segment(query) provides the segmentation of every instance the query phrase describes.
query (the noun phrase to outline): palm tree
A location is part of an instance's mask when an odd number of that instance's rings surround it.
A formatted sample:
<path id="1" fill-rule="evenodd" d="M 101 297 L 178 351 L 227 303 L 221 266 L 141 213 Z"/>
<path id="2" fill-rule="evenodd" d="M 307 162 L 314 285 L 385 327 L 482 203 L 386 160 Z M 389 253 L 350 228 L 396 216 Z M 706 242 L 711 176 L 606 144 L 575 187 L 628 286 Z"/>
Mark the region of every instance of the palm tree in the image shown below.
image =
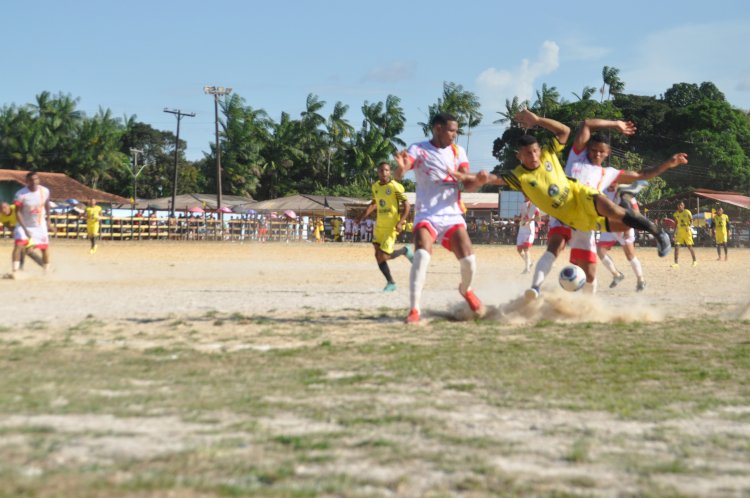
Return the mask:
<path id="1" fill-rule="evenodd" d="M 585 86 L 582 91 L 580 95 L 573 92 L 571 93 L 580 101 L 589 101 L 594 94 L 597 90 L 595 87 Z"/>
<path id="2" fill-rule="evenodd" d="M 612 95 L 620 93 L 624 90 L 625 84 L 619 78 L 619 69 L 614 67 L 604 66 L 602 73 L 603 85 L 601 88 L 602 101 L 603 103 L 605 87 L 607 90 L 607 98 L 610 99 Z"/>
<path id="3" fill-rule="evenodd" d="M 523 109 L 529 107 L 529 100 L 519 102 L 518 96 L 514 96 L 512 101 L 507 99 L 505 101 L 506 112 L 498 111 L 497 112 L 501 117 L 493 122 L 493 124 L 510 124 L 511 127 L 517 126 L 513 119 L 514 116 Z"/>
<path id="4" fill-rule="evenodd" d="M 422 128 L 425 136 L 429 136 L 432 128 L 431 123 L 434 116 L 440 112 L 446 112 L 454 115 L 457 119 L 459 129 L 458 131 L 459 135 L 470 134 L 470 129 L 480 125 L 483 115 L 480 111 L 480 104 L 477 96 L 472 92 L 464 90 L 462 86 L 451 82 L 444 82 L 443 87 L 443 96 L 438 99 L 437 103 L 429 106 L 428 111 L 428 119 L 426 123 L 422 122 L 418 123 Z"/>
<path id="5" fill-rule="evenodd" d="M 350 139 L 354 133 L 354 128 L 344 117 L 349 108 L 348 106 L 339 101 L 334 106 L 334 108 L 326 123 L 327 156 L 326 177 L 326 188 L 330 188 L 331 164 L 334 155 L 339 154 L 345 150 L 346 146 L 346 141 Z M 342 168 L 338 167 L 340 162 L 334 160 L 334 171 L 339 171 L 339 179 Z"/>
<path id="6" fill-rule="evenodd" d="M 548 87 L 546 83 L 543 83 L 541 91 L 537 90 L 536 95 L 537 99 L 534 103 L 534 107 L 542 117 L 546 117 L 547 113 L 552 111 L 559 106 L 560 95 L 556 88 L 557 87 Z"/>

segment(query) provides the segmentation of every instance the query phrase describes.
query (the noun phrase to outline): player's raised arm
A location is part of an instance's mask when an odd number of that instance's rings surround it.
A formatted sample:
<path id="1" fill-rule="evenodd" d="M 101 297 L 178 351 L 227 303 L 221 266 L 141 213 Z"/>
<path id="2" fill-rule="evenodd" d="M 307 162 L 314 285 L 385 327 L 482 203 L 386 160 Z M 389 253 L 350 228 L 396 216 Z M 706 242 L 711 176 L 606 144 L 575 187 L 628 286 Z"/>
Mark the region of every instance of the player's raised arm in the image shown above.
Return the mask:
<path id="1" fill-rule="evenodd" d="M 595 118 L 591 118 L 583 121 L 576 135 L 573 146 L 575 151 L 581 152 L 586 146 L 591 136 L 592 130 L 605 129 L 609 129 L 617 131 L 626 136 L 634 135 L 637 129 L 634 123 L 630 121 L 615 120 L 611 120 Z"/>
<path id="2" fill-rule="evenodd" d="M 688 163 L 688 155 L 685 153 L 677 153 L 659 165 L 639 171 L 633 171 L 623 170 L 617 182 L 625 184 L 643 180 L 647 180 L 659 176 L 663 173 L 668 170 Z"/>
<path id="3" fill-rule="evenodd" d="M 564 144 L 567 142 L 570 134 L 570 128 L 562 123 L 553 119 L 540 117 L 527 109 L 523 109 L 514 116 L 514 120 L 520 124 L 523 128 L 530 129 L 539 126 L 553 133 L 556 137 L 559 143 Z"/>

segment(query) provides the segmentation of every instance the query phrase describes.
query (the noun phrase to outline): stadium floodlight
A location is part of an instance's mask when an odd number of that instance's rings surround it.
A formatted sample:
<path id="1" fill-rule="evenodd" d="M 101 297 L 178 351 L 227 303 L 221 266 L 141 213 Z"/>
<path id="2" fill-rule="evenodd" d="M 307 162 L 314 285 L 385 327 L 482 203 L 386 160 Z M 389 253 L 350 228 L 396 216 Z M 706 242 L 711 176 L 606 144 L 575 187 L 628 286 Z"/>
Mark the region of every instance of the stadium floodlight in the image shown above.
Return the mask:
<path id="1" fill-rule="evenodd" d="M 228 95 L 232 92 L 232 88 L 227 88 L 219 86 L 204 86 L 203 89 L 205 94 L 209 94 L 214 96 L 215 110 L 215 121 L 216 165 L 216 171 L 217 211 L 218 213 L 222 206 L 222 194 L 221 171 L 221 155 L 219 139 L 219 123 L 218 106 L 219 96 L 224 96 Z"/>

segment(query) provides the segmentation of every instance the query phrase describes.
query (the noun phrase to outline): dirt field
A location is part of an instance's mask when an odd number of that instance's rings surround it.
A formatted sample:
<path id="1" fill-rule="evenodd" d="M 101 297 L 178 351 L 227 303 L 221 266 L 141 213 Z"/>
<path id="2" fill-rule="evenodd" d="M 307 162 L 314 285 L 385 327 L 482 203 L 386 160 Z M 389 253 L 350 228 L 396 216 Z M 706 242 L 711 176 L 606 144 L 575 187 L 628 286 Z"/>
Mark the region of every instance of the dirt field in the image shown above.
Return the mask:
<path id="1" fill-rule="evenodd" d="M 236 312 L 245 314 L 334 310 L 372 310 L 380 308 L 408 308 L 408 264 L 404 258 L 389 263 L 399 288 L 392 294 L 381 293 L 384 282 L 368 244 L 348 244 L 168 243 L 164 242 L 102 243 L 97 255 L 89 255 L 86 241 L 53 241 L 51 252 L 53 271 L 46 276 L 30 261 L 22 281 L 0 281 L 3 324 L 15 325 L 37 320 L 66 325 L 90 316 L 111 319 L 204 313 L 208 311 Z M 600 291 L 593 305 L 574 302 L 572 313 L 562 313 L 571 320 L 604 321 L 623 316 L 639 320 L 667 317 L 687 318 L 697 315 L 739 316 L 750 301 L 750 250 L 731 250 L 729 262 L 717 261 L 714 249 L 697 248 L 699 266 L 691 268 L 687 251 L 682 251 L 680 269 L 670 269 L 671 256 L 660 260 L 651 247 L 639 251 L 648 285 L 646 292 L 635 294 L 635 277 L 618 247 L 611 252 L 627 279 L 614 290 L 607 289 L 611 278 L 600 264 Z M 478 274 L 474 288 L 488 306 L 504 306 L 520 296 L 531 280 L 528 275 L 521 275 L 522 262 L 511 246 L 477 246 Z M 458 266 L 453 256 L 441 248 L 434 253 L 423 296 L 423 309 L 428 320 L 431 313 L 441 314 L 462 303 L 455 289 L 459 283 Z M 547 296 L 568 299 L 579 296 L 564 295 L 552 278 L 544 286 Z M 544 318 L 561 318 L 547 308 L 523 317 L 523 321 Z M 535 259 L 543 253 L 542 247 L 532 248 Z M 5 252 L 10 252 L 10 245 L 4 240 Z M 562 261 L 556 262 L 555 270 L 562 268 Z"/>
<path id="2" fill-rule="evenodd" d="M 552 278 L 544 285 L 544 299 L 529 307 L 518 299 L 531 280 L 512 246 L 477 246 L 478 274 L 474 287 L 489 309 L 486 320 L 463 323 L 468 311 L 457 292 L 458 264 L 446 250 L 435 250 L 423 296 L 424 325 L 415 328 L 401 324 L 408 307 L 408 263 L 404 258 L 389 263 L 399 289 L 387 295 L 369 244 L 105 243 L 91 256 L 86 241 L 52 241 L 52 271 L 45 275 L 30 261 L 22 279 L 0 281 L 0 338 L 5 385 L 0 391 L 0 496 L 168 496 L 270 496 L 747 496 L 750 492 L 750 409 L 747 400 L 750 250 L 731 250 L 729 262 L 717 262 L 714 249 L 697 249 L 699 265 L 693 269 L 684 250 L 677 270 L 651 248 L 638 251 L 649 287 L 636 295 L 634 276 L 619 247 L 611 253 L 627 278 L 614 290 L 604 267 L 596 298 L 563 292 Z M 0 251 L 10 254 L 10 243 L 3 241 Z M 536 260 L 544 249 L 536 246 L 531 252 Z"/>

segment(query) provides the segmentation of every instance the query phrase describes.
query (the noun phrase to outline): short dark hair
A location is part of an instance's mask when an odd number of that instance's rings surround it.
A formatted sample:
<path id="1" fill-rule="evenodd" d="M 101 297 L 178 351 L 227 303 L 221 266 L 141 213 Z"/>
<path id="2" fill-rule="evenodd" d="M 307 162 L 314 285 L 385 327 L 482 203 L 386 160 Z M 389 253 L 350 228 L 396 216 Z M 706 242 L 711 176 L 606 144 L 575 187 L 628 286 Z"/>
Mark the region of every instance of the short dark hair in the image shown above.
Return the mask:
<path id="1" fill-rule="evenodd" d="M 517 141 L 517 147 L 523 147 L 531 145 L 532 145 L 539 142 L 538 141 L 535 136 L 528 134 L 523 134 Z"/>
<path id="2" fill-rule="evenodd" d="M 389 165 L 387 166 L 391 167 L 391 163 L 387 161 L 380 161 L 377 165 L 378 170 L 382 165 Z"/>
<path id="3" fill-rule="evenodd" d="M 590 136 L 589 143 L 600 143 L 608 145 L 610 145 L 610 141 L 609 138 L 599 133 L 595 133 Z"/>
<path id="4" fill-rule="evenodd" d="M 439 112 L 432 118 L 431 125 L 433 127 L 438 124 L 442 125 L 446 125 L 450 121 L 457 121 L 457 118 L 451 114 L 446 112 Z"/>
<path id="5" fill-rule="evenodd" d="M 32 177 L 39 174 L 38 173 L 37 171 L 29 171 L 26 175 L 26 180 L 28 180 Z"/>

